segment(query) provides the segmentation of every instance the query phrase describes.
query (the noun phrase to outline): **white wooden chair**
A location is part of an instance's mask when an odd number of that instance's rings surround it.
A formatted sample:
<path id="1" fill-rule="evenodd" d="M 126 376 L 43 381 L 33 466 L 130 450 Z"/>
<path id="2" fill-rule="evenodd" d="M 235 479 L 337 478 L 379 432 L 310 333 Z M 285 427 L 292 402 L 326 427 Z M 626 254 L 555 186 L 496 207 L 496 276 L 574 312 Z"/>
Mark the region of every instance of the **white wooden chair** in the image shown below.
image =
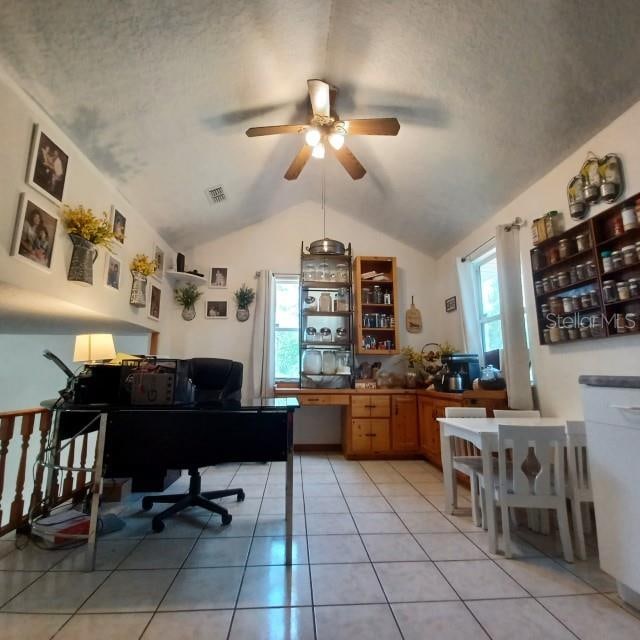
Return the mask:
<path id="1" fill-rule="evenodd" d="M 573 553 L 566 502 L 565 465 L 564 454 L 566 442 L 565 426 L 550 426 L 498 425 L 498 451 L 499 467 L 497 484 L 493 487 L 501 513 L 505 556 L 511 558 L 509 508 L 520 507 L 531 509 L 552 509 L 556 511 L 564 558 L 568 562 L 573 562 Z M 527 460 L 530 452 L 532 448 L 537 462 L 534 468 Z"/>
<path id="2" fill-rule="evenodd" d="M 591 522 L 589 503 L 593 503 L 593 496 L 587 456 L 587 443 L 585 425 L 584 421 L 567 421 L 566 432 L 567 436 L 568 496 L 571 502 L 573 526 L 576 545 L 576 555 L 581 559 L 586 559 L 586 551 L 584 534 L 590 532 Z"/>
<path id="3" fill-rule="evenodd" d="M 536 410 L 501 410 L 495 409 L 493 412 L 495 418 L 499 419 L 518 418 L 540 418 L 541 416 L 540 411 Z"/>
<path id="4" fill-rule="evenodd" d="M 479 451 L 471 443 L 455 436 L 452 440 L 453 458 L 453 468 L 469 477 L 473 521 L 476 526 L 481 526 L 483 509 L 477 473 L 482 471 L 482 460 Z M 458 407 L 445 407 L 445 418 L 486 418 L 486 408 Z"/>

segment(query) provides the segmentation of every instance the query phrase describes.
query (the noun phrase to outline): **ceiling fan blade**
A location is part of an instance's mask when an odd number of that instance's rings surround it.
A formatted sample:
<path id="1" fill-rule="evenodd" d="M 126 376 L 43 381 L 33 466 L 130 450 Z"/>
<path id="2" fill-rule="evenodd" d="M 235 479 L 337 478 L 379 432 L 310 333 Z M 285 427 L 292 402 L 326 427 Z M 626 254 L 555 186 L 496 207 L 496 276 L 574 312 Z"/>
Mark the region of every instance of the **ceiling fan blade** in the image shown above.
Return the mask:
<path id="1" fill-rule="evenodd" d="M 249 137 L 263 136 L 279 134 L 296 134 L 305 131 L 308 127 L 308 125 L 302 124 L 297 124 L 293 125 L 279 125 L 273 126 L 253 127 L 246 130 L 246 135 Z"/>
<path id="2" fill-rule="evenodd" d="M 298 177 L 311 155 L 312 151 L 312 147 L 306 144 L 304 144 L 290 165 L 284 176 L 285 179 L 290 180 L 294 180 Z"/>
<path id="3" fill-rule="evenodd" d="M 313 112 L 315 116 L 330 117 L 330 88 L 328 84 L 321 80 L 311 79 L 307 81 L 309 94 Z"/>
<path id="4" fill-rule="evenodd" d="M 398 134 L 400 128 L 400 124 L 396 118 L 372 118 L 368 119 L 345 120 L 345 127 L 349 135 L 389 135 L 394 136 Z"/>
<path id="5" fill-rule="evenodd" d="M 344 145 L 338 150 L 334 149 L 331 145 L 327 145 L 333 152 L 339 161 L 354 180 L 361 179 L 366 173 L 366 171 L 362 165 L 351 151 Z"/>

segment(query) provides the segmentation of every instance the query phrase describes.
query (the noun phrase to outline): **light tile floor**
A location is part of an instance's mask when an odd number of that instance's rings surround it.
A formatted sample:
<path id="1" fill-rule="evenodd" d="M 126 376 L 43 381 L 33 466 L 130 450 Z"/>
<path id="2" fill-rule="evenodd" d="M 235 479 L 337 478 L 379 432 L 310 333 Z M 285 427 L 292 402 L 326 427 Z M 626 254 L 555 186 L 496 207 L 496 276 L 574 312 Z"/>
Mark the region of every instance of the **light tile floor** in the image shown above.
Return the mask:
<path id="1" fill-rule="evenodd" d="M 11 540 L 0 540 L 0 640 L 158 639 L 258 640 L 423 639 L 568 639 L 615 638 L 619 640 L 640 638 L 640 615 L 619 602 L 612 579 L 598 569 L 596 557 L 569 565 L 562 560 L 557 539 L 523 530 L 514 535 L 514 560 L 487 553 L 487 534 L 472 525 L 467 492 L 461 490 L 463 508 L 454 516 L 444 514 L 441 472 L 422 461 L 347 461 L 339 455 L 312 455 L 295 457 L 294 567 L 284 567 L 284 463 L 224 465 L 203 472 L 203 490 L 241 486 L 248 495 L 244 503 L 223 500 L 234 516 L 231 526 L 221 527 L 219 518 L 195 509 L 168 520 L 161 535 L 150 532 L 151 514 L 140 511 L 139 495 L 125 506 L 126 528 L 99 541 L 97 572 L 82 573 L 82 550 L 46 552 L 31 545 L 19 551 Z M 167 491 L 174 493 L 186 489 L 188 478 L 184 476 Z"/>

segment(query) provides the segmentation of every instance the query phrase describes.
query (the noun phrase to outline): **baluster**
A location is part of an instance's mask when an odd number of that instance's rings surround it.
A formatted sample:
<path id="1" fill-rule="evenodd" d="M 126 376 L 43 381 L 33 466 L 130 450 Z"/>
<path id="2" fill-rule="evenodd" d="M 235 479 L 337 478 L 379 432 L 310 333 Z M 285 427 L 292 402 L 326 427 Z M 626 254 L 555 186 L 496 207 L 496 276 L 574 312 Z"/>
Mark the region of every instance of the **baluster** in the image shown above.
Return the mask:
<path id="1" fill-rule="evenodd" d="M 21 425 L 21 434 L 22 438 L 20 460 L 16 478 L 15 497 L 12 503 L 9 520 L 13 527 L 18 527 L 23 518 L 24 512 L 24 503 L 23 494 L 25 478 L 27 458 L 27 453 L 30 439 L 33 432 L 35 417 L 33 413 L 22 416 Z"/>
<path id="2" fill-rule="evenodd" d="M 5 465 L 8 448 L 13 435 L 15 416 L 8 416 L 0 418 L 0 499 L 2 498 L 4 486 L 5 469 Z M 2 524 L 2 518 L 3 514 L 0 501 L 0 527 Z"/>
<path id="3" fill-rule="evenodd" d="M 83 434 L 80 462 L 80 467 L 85 467 L 86 465 L 88 444 L 88 433 Z M 87 472 L 83 471 L 78 472 L 77 480 L 76 489 L 84 488 L 86 484 L 86 473 Z"/>
<path id="4" fill-rule="evenodd" d="M 35 473 L 34 484 L 31 498 L 30 507 L 30 512 L 36 512 L 42 503 L 43 495 L 43 491 L 42 486 L 44 474 L 44 468 L 43 464 L 37 464 Z M 37 459 L 44 463 L 44 457 L 47 437 L 51 427 L 51 413 L 47 411 L 40 414 L 39 430 L 40 434 L 39 449 Z"/>
<path id="5" fill-rule="evenodd" d="M 71 496 L 73 492 L 73 472 L 69 469 L 66 473 L 63 483 L 63 495 L 66 499 Z M 68 450 L 69 450 L 67 463 L 65 464 L 69 467 L 74 467 L 75 448 L 75 438 L 72 438 L 69 445 Z"/>

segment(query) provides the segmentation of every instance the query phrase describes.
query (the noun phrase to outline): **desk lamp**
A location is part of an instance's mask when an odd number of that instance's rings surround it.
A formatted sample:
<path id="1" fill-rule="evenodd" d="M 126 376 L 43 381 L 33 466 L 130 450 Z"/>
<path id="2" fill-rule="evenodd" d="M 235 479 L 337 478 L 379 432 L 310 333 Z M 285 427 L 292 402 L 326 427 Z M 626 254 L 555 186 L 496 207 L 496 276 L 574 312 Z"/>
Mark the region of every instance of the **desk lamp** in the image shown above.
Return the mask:
<path id="1" fill-rule="evenodd" d="M 100 361 L 111 360 L 116 356 L 116 352 L 112 334 L 82 334 L 76 336 L 73 359 L 74 362 L 84 362 L 87 364 L 96 364 Z"/>

